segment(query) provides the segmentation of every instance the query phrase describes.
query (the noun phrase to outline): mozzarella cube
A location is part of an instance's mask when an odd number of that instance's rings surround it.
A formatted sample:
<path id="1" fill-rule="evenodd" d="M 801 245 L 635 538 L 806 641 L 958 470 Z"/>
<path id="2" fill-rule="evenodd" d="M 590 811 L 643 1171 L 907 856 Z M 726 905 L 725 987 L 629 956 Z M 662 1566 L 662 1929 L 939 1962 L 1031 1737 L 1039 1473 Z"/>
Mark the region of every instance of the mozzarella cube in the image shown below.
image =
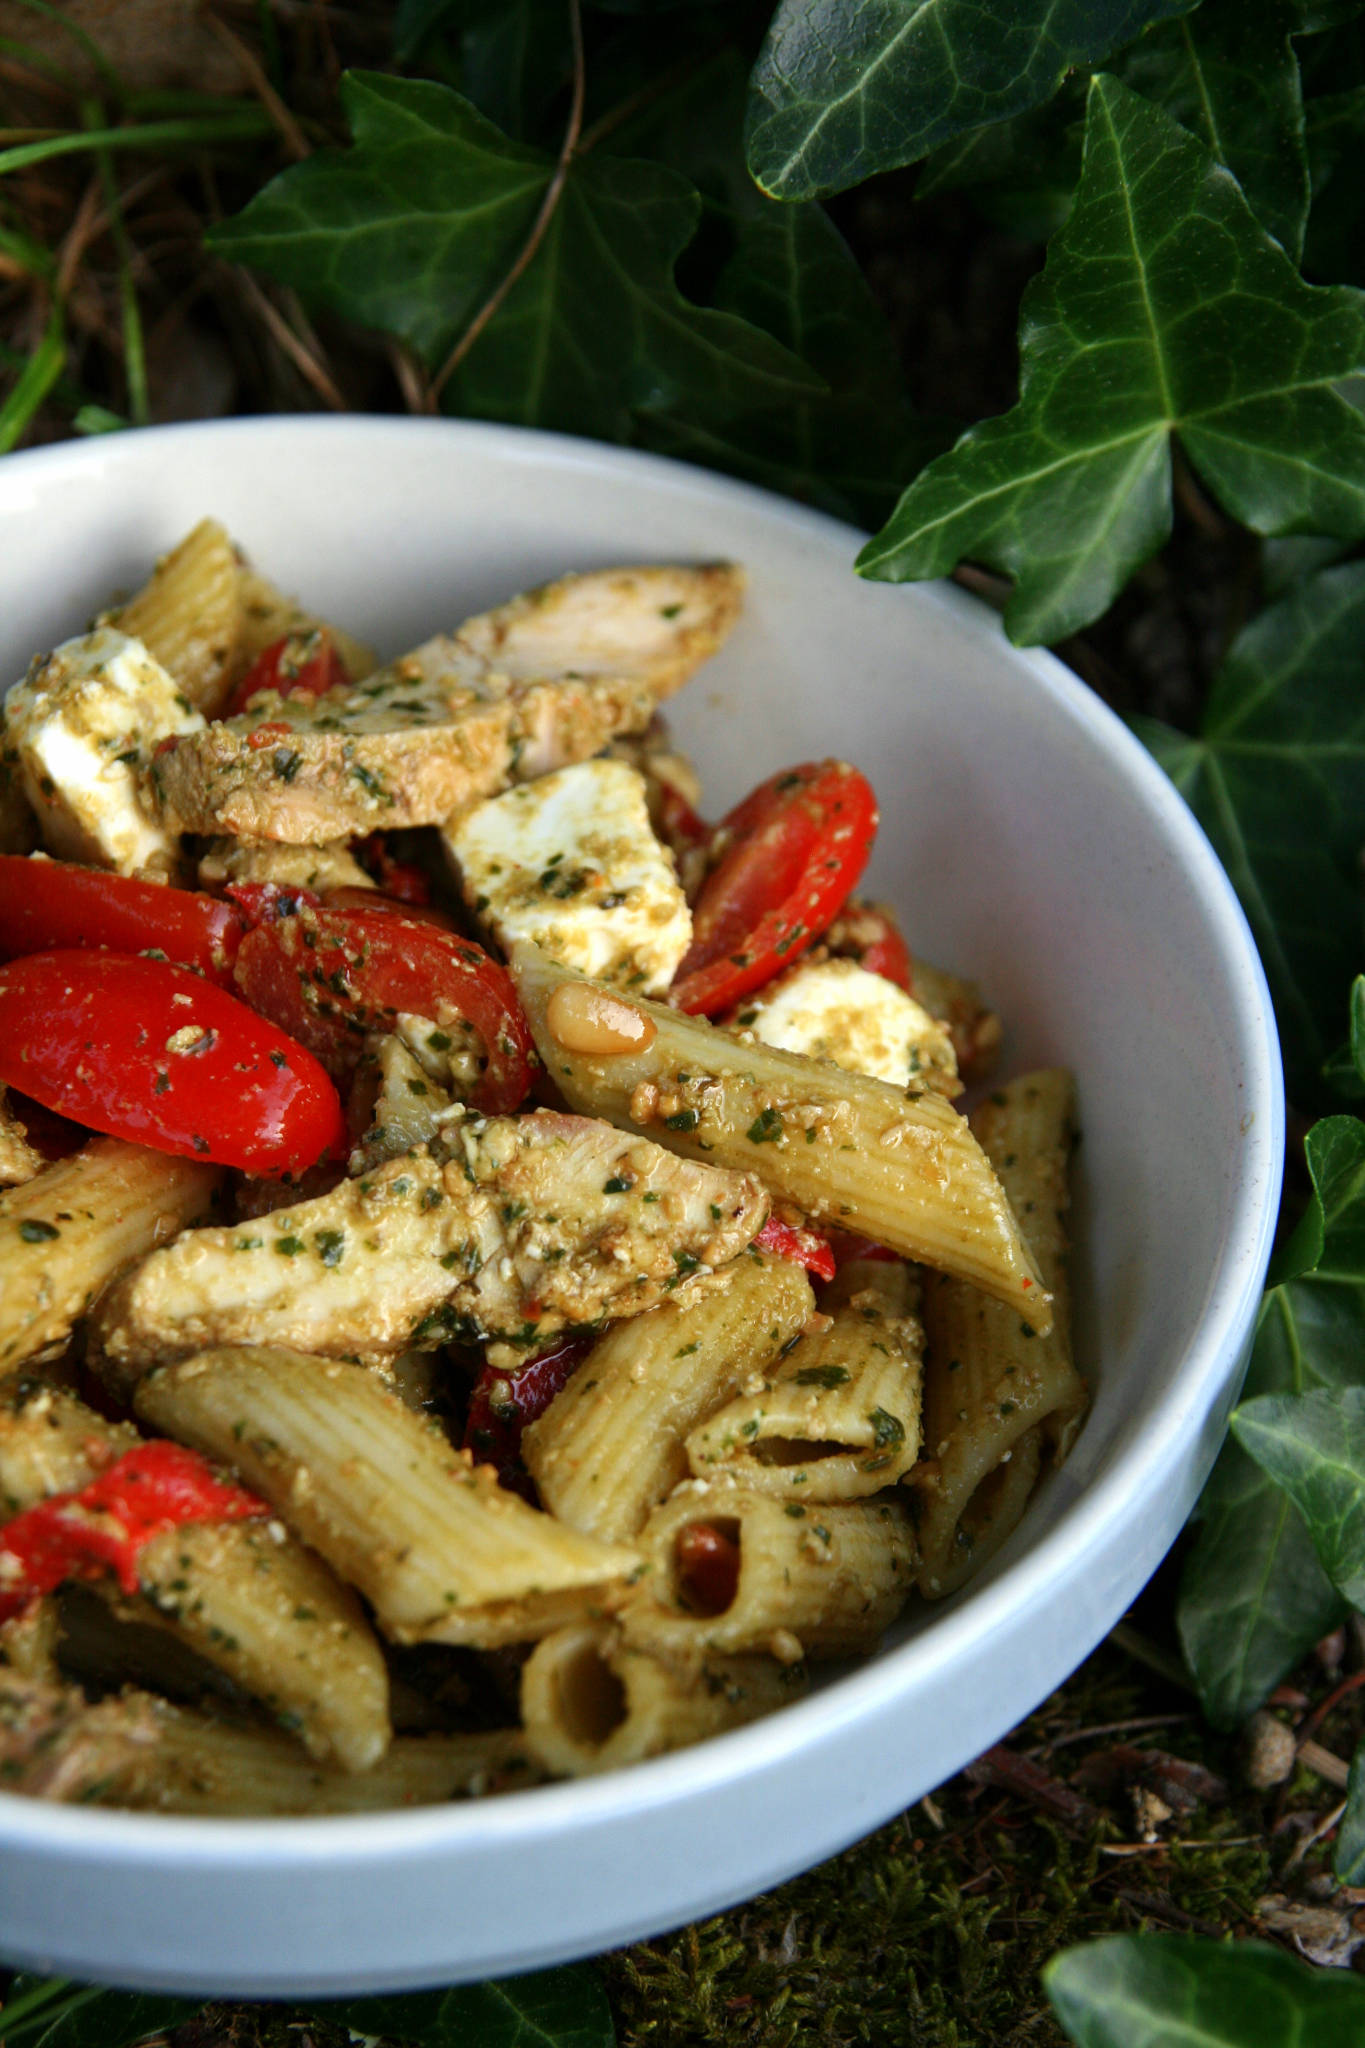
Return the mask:
<path id="1" fill-rule="evenodd" d="M 141 869 L 173 869 L 179 843 L 160 821 L 145 784 L 155 745 L 164 737 L 199 731 L 206 722 L 141 642 L 106 626 L 64 643 L 33 663 L 27 676 L 9 693 L 4 705 L 8 749 L 17 760 L 26 793 L 50 850 L 65 857 L 128 874 Z"/>
<path id="2" fill-rule="evenodd" d="M 668 986 L 691 940 L 691 915 L 670 858 L 650 827 L 643 777 L 623 762 L 596 757 L 517 786 L 458 815 L 442 832 L 467 903 L 493 932 L 505 950 L 528 939 L 565 967 L 643 993 L 662 993 Z"/>
<path id="3" fill-rule="evenodd" d="M 946 1029 L 898 985 L 844 957 L 800 963 L 744 1004 L 736 1021 L 765 1044 L 834 1063 L 848 1071 L 887 1081 L 918 1093 L 928 1086 L 950 1096 L 960 1092 L 954 1052 Z"/>

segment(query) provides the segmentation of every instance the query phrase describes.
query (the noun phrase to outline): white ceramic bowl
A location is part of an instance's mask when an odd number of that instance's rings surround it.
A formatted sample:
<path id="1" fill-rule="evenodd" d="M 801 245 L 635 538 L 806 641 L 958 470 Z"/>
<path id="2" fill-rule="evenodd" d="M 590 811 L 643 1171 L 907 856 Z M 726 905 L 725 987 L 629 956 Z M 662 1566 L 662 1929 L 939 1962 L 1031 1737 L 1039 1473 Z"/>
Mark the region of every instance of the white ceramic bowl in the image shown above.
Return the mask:
<path id="1" fill-rule="evenodd" d="M 636 560 L 734 557 L 750 570 L 748 609 L 730 644 L 669 711 L 701 769 L 713 815 L 777 766 L 836 752 L 862 765 L 880 793 L 883 823 L 869 885 L 903 907 L 913 945 L 982 979 L 1008 1021 L 1008 1065 L 1066 1062 L 1077 1070 L 1082 1111 L 1079 1356 L 1094 1378 L 1095 1406 L 1068 1465 L 1045 1485 L 1013 1540 L 962 1596 L 905 1620 L 881 1656 L 765 1722 L 623 1773 L 460 1806 L 311 1821 L 213 1821 L 53 1807 L 0 1795 L 0 1954 L 29 1966 L 112 1983 L 258 1996 L 412 1987 L 511 1972 L 606 1949 L 744 1899 L 861 1836 L 1000 1738 L 1080 1662 L 1142 1587 L 1181 1527 L 1213 1458 L 1238 1381 L 1268 1253 L 1282 1154 L 1281 1082 L 1271 1007 L 1245 922 L 1206 841 L 1162 773 L 1102 704 L 1048 654 L 1012 651 L 993 616 L 953 587 L 869 585 L 851 572 L 859 536 L 823 516 L 704 472 L 587 443 L 478 425 L 309 417 L 126 433 L 0 461 L 0 677 L 19 676 L 32 652 L 68 635 L 205 513 L 221 518 L 272 578 L 389 653 L 552 574 Z"/>

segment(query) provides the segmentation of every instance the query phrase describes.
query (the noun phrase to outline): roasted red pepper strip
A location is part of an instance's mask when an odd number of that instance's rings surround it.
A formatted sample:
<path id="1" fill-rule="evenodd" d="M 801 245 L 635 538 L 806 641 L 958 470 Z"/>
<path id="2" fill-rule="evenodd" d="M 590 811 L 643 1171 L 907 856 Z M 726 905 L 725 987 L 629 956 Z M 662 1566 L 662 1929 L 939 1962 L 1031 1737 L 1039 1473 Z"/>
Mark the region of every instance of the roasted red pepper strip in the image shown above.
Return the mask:
<path id="1" fill-rule="evenodd" d="M 473 942 L 446 932 L 421 917 L 371 907 L 334 909 L 308 891 L 255 884 L 230 887 L 229 893 L 257 923 L 242 938 L 236 965 L 237 988 L 252 1007 L 306 1045 L 338 1081 L 345 1083 L 356 1070 L 367 1031 L 393 1031 L 398 1013 L 415 1013 L 457 1033 L 464 1024 L 473 1032 L 484 1069 L 470 1096 L 475 1107 L 491 1115 L 511 1112 L 526 1096 L 535 1060 L 534 1043 L 508 972 Z"/>
<path id="2" fill-rule="evenodd" d="M 224 987 L 231 987 L 233 962 L 246 920 L 235 906 L 203 893 L 164 886 L 55 860 L 0 854 L 0 959 L 69 947 L 105 948 L 124 953 L 147 953 L 194 969 Z"/>
<path id="3" fill-rule="evenodd" d="M 678 1534 L 675 1547 L 676 1567 L 680 1590 L 690 1606 L 701 1615 L 712 1616 L 722 1613 L 732 1604 L 738 1587 L 741 1559 L 739 1546 L 723 1530 L 708 1522 L 688 1523 Z"/>
<path id="4" fill-rule="evenodd" d="M 834 1253 L 828 1241 L 817 1233 L 806 1228 L 790 1226 L 770 1216 L 752 1242 L 755 1249 L 793 1260 L 821 1280 L 831 1280 L 837 1271 Z"/>
<path id="5" fill-rule="evenodd" d="M 521 1437 L 526 1426 L 543 1414 L 596 1341 L 592 1335 L 568 1334 L 508 1373 L 485 1364 L 471 1393 L 463 1442 L 479 1462 L 494 1464 L 501 1484 L 534 1500 L 534 1488 L 521 1462 Z"/>
<path id="6" fill-rule="evenodd" d="M 427 874 L 416 864 L 398 859 L 392 853 L 385 835 L 376 831 L 353 844 L 354 855 L 387 897 L 415 906 L 425 906 L 430 902 L 431 888 Z"/>
<path id="7" fill-rule="evenodd" d="M 269 1505 L 236 1484 L 221 1480 L 200 1455 L 176 1443 L 159 1441 L 131 1447 L 82 1489 L 51 1497 L 21 1512 L 0 1530 L 0 1620 L 8 1619 L 67 1580 L 96 1578 L 112 1570 L 126 1594 L 138 1591 L 138 1557 L 148 1540 L 187 1523 L 236 1521 L 270 1514 Z"/>
<path id="8" fill-rule="evenodd" d="M 263 650 L 237 685 L 221 715 L 228 718 L 245 712 L 252 696 L 268 688 L 281 696 L 304 695 L 314 698 L 350 680 L 333 643 L 324 630 L 316 629 L 285 636 Z"/>
<path id="9" fill-rule="evenodd" d="M 830 1229 L 829 1238 L 830 1248 L 839 1269 L 850 1262 L 866 1260 L 885 1262 L 899 1262 L 902 1255 L 863 1236 L 843 1231 L 836 1227 Z"/>
<path id="10" fill-rule="evenodd" d="M 336 1089 L 312 1054 L 238 999 L 185 968 L 132 955 L 70 949 L 26 956 L 0 967 L 0 1080 L 86 1127 L 167 1152 L 210 1160 L 265 1175 L 298 1172 L 346 1148 L 345 1122 Z"/>
<path id="11" fill-rule="evenodd" d="M 797 766 L 769 779 L 726 816 L 717 830 L 717 844 L 725 849 L 702 887 L 693 912 L 693 939 L 669 995 L 674 1006 L 693 1014 L 716 1015 L 793 963 L 828 927 L 863 871 L 877 828 L 878 814 L 873 790 L 858 770 L 838 760 Z"/>

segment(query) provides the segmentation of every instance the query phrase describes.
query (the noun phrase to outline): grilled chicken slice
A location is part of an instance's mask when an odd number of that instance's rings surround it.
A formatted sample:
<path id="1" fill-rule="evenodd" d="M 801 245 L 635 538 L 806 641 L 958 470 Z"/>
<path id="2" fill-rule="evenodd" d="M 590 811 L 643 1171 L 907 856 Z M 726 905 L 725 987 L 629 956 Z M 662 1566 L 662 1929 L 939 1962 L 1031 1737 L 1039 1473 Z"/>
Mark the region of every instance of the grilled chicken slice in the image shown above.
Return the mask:
<path id="1" fill-rule="evenodd" d="M 657 1145 L 590 1119 L 541 1110 L 532 1115 L 460 1121 L 441 1137 L 441 1159 L 424 1148 L 256 1223 L 190 1231 L 148 1258 L 109 1291 L 96 1323 L 102 1370 L 125 1390 L 146 1368 L 214 1345 L 281 1345 L 328 1357 L 382 1359 L 410 1347 L 492 1337 L 527 1345 L 570 1325 L 641 1313 L 669 1295 L 692 1273 L 711 1270 L 738 1255 L 762 1227 L 769 1200 L 758 1178 L 680 1159 Z"/>
<path id="2" fill-rule="evenodd" d="M 738 612 L 743 577 L 728 565 L 695 568 L 655 567 L 567 577 L 435 638 L 365 680 L 314 699 L 259 692 L 247 713 L 181 739 L 155 762 L 154 786 L 166 817 L 182 829 L 311 845 L 383 828 L 440 823 L 461 806 L 523 779 L 590 757 L 617 733 L 643 730 L 658 704 L 722 643 Z"/>
<path id="3" fill-rule="evenodd" d="M 110 1795 L 111 1786 L 121 1788 L 127 1779 L 144 1774 L 159 1741 L 155 1702 L 146 1694 L 131 1693 L 90 1704 L 78 1686 L 37 1682 L 0 1670 L 0 1774 L 6 1791 L 59 1802 L 86 1803 Z"/>

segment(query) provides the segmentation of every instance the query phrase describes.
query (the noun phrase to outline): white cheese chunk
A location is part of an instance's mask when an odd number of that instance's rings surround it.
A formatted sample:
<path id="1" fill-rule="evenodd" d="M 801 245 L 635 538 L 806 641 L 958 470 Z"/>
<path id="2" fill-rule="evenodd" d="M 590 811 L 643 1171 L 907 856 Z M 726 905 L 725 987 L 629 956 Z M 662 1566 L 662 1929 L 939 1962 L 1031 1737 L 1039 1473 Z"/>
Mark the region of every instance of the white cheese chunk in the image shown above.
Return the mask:
<path id="1" fill-rule="evenodd" d="M 949 1096 L 959 1092 L 953 1048 L 945 1027 L 894 983 L 846 958 L 801 962 L 742 1006 L 737 1021 L 765 1044 L 834 1063 L 847 1070 L 918 1091 L 928 1085 Z"/>
<path id="2" fill-rule="evenodd" d="M 175 682 L 140 641 L 106 626 L 64 643 L 37 661 L 4 701 L 7 744 L 17 758 L 23 784 L 49 849 L 64 857 L 129 873 L 142 869 L 170 870 L 175 864 L 178 842 L 159 820 L 143 781 L 157 743 L 164 737 L 199 731 L 206 721 L 180 693 Z"/>
<path id="3" fill-rule="evenodd" d="M 587 975 L 648 994 L 665 991 L 691 941 L 691 916 L 670 858 L 650 827 L 643 777 L 621 761 L 596 758 L 539 777 L 470 808 L 452 820 L 442 833 L 467 902 L 507 950 L 523 939 L 535 943 L 556 962 Z"/>

